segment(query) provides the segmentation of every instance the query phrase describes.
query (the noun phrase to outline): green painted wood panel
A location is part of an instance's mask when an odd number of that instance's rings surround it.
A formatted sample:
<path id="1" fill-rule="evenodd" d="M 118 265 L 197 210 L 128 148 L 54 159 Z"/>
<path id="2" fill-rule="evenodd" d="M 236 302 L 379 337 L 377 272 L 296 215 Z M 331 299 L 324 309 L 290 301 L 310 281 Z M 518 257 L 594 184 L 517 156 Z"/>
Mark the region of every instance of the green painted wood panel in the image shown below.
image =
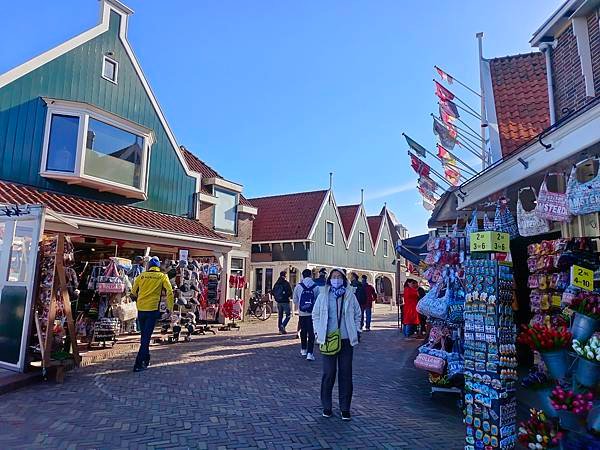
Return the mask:
<path id="1" fill-rule="evenodd" d="M 380 239 L 379 245 L 374 258 L 375 266 L 378 270 L 382 271 L 391 272 L 395 272 L 396 269 L 392 262 L 395 258 L 395 252 L 393 248 L 393 243 L 390 231 L 386 221 L 384 225 Z M 384 258 L 384 245 L 383 243 L 384 239 L 388 241 L 388 256 Z"/>
<path id="2" fill-rule="evenodd" d="M 0 178 L 45 189 L 119 203 L 133 203 L 137 206 L 176 215 L 187 214 L 191 206 L 191 199 L 195 189 L 195 179 L 186 174 L 183 166 L 177 155 L 178 149 L 172 146 L 118 35 L 120 17 L 111 11 L 110 26 L 108 31 L 16 80 L 0 89 Z M 41 96 L 90 103 L 102 109 L 154 130 L 156 141 L 151 149 L 148 185 L 148 199 L 142 202 L 77 186 L 70 186 L 63 182 L 45 179 L 39 176 L 46 112 L 46 108 Z M 110 50 L 119 64 L 118 85 L 101 78 L 103 55 Z"/>
<path id="3" fill-rule="evenodd" d="M 309 262 L 333 266 L 347 267 L 347 253 L 344 241 L 342 228 L 338 220 L 333 202 L 328 202 L 325 207 L 322 214 L 313 237 L 314 243 L 311 244 L 309 255 Z M 326 222 L 330 221 L 334 223 L 334 246 L 325 244 Z"/>
<path id="4" fill-rule="evenodd" d="M 374 268 L 374 260 L 372 246 L 370 241 L 367 222 L 364 215 L 362 213 L 358 220 L 353 236 L 352 236 L 348 251 L 348 266 L 359 269 Z M 359 252 L 359 233 L 361 232 L 365 233 L 365 252 Z"/>

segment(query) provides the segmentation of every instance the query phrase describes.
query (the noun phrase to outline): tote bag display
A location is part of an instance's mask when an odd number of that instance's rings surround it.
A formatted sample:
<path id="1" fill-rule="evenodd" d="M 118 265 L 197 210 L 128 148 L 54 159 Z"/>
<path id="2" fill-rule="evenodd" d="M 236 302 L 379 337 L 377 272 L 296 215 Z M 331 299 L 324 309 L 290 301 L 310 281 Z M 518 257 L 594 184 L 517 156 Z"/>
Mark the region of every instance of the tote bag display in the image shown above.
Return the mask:
<path id="1" fill-rule="evenodd" d="M 520 235 L 525 237 L 529 236 L 533 236 L 550 232 L 550 227 L 548 221 L 538 216 L 535 210 L 527 211 L 523 208 L 521 198 L 521 192 L 525 190 L 531 190 L 537 200 L 535 189 L 531 187 L 527 187 L 519 190 L 517 204 L 517 217 L 518 231 Z"/>
<path id="2" fill-rule="evenodd" d="M 563 222 L 568 222 L 571 220 L 571 216 L 569 212 L 567 195 L 566 193 L 552 192 L 548 190 L 545 176 L 541 185 L 538 196 L 535 211 L 540 218 L 552 221 Z"/>
<path id="3" fill-rule="evenodd" d="M 508 202 L 506 198 L 501 198 L 503 199 L 498 200 L 497 205 L 494 222 L 495 231 L 507 233 L 509 234 L 511 239 L 518 237 L 518 228 L 515 219 L 511 213 L 508 206 Z"/>
<path id="4" fill-rule="evenodd" d="M 490 219 L 487 212 L 484 214 L 483 221 L 483 225 L 484 231 L 495 231 L 494 221 L 490 220 Z"/>
<path id="5" fill-rule="evenodd" d="M 447 287 L 443 295 L 439 296 L 440 292 L 443 290 L 442 281 L 433 287 L 417 304 L 416 310 L 419 314 L 443 320 L 447 318 L 449 302 L 451 291 L 450 287 Z"/>
<path id="6" fill-rule="evenodd" d="M 567 193 L 568 205 L 570 213 L 574 215 L 582 215 L 594 213 L 600 211 L 600 172 L 591 180 L 581 184 L 577 179 L 577 166 L 573 166 L 567 186 Z"/>
<path id="7" fill-rule="evenodd" d="M 470 234 L 478 231 L 477 210 L 474 210 L 472 213 L 471 220 L 467 224 L 465 227 L 466 247 L 469 248 L 470 244 Z"/>

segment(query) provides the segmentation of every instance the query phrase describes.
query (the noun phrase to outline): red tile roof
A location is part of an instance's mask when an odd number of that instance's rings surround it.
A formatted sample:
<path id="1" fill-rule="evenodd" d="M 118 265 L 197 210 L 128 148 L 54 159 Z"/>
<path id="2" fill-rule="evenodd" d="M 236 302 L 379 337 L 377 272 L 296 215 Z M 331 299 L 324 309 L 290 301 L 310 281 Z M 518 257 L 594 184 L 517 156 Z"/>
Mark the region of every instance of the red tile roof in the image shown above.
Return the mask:
<path id="1" fill-rule="evenodd" d="M 550 126 L 545 57 L 541 52 L 535 52 L 528 54 L 503 57 L 490 60 L 491 74 L 493 91 L 503 157 L 507 156 Z"/>
<path id="2" fill-rule="evenodd" d="M 342 206 L 338 207 L 338 209 L 346 237 L 349 238 L 355 219 L 361 205 L 348 205 L 346 206 Z"/>
<path id="3" fill-rule="evenodd" d="M 252 238 L 253 242 L 272 242 L 308 239 L 312 226 L 316 219 L 320 208 L 328 192 L 327 190 L 317 191 L 250 199 L 251 204 L 258 208 L 258 214 L 253 223 L 253 233 Z"/>
<path id="4" fill-rule="evenodd" d="M 62 214 L 122 224 L 142 228 L 221 240 L 225 240 L 224 238 L 195 220 L 130 206 L 108 203 L 47 191 L 43 191 L 33 187 L 21 185 L 0 180 L 0 203 L 15 204 L 42 204 L 54 211 Z"/>
<path id="5" fill-rule="evenodd" d="M 374 244 L 376 244 L 379 234 L 380 229 L 382 224 L 383 216 L 379 215 L 380 216 L 368 216 L 367 219 L 371 236 L 374 242 Z"/>

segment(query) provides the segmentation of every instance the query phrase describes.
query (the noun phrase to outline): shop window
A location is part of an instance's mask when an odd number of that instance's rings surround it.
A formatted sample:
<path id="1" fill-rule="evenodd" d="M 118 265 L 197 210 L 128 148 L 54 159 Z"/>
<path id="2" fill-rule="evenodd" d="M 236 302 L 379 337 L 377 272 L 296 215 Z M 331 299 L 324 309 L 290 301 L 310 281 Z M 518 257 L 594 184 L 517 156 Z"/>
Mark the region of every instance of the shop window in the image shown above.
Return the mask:
<path id="1" fill-rule="evenodd" d="M 329 245 L 335 245 L 334 240 L 334 223 L 327 220 L 326 225 L 326 244 Z"/>
<path id="2" fill-rule="evenodd" d="M 383 239 L 383 255 L 384 257 L 388 257 L 388 240 Z"/>
<path id="3" fill-rule="evenodd" d="M 255 269 L 255 291 L 259 292 L 264 293 L 263 288 L 263 270 L 262 268 L 259 268 Z"/>
<path id="4" fill-rule="evenodd" d="M 132 198 L 146 199 L 147 171 L 149 150 L 153 140 L 152 131 L 139 125 L 113 115 L 90 105 L 67 101 L 48 99 L 44 99 L 48 106 L 42 161 L 41 176 L 60 180 L 72 184 L 79 184 L 103 191 L 112 192 Z"/>
<path id="5" fill-rule="evenodd" d="M 118 62 L 108 56 L 104 56 L 103 61 L 102 76 L 103 78 L 116 84 L 118 75 Z"/>
<path id="6" fill-rule="evenodd" d="M 365 252 L 365 233 L 363 232 L 359 232 L 358 241 L 358 248 L 359 252 Z"/>
<path id="7" fill-rule="evenodd" d="M 236 234 L 237 228 L 237 211 L 238 195 L 235 193 L 215 187 L 214 192 L 217 202 L 214 209 L 214 228 L 219 231 L 229 233 Z"/>
<path id="8" fill-rule="evenodd" d="M 28 282 L 28 269 L 31 257 L 37 258 L 35 252 L 32 256 L 32 250 L 34 222 L 20 221 L 16 223 L 14 236 L 10 252 L 9 266 L 7 282 Z"/>
<path id="9" fill-rule="evenodd" d="M 265 271 L 265 291 L 267 292 L 271 292 L 273 285 L 273 269 L 268 267 Z"/>

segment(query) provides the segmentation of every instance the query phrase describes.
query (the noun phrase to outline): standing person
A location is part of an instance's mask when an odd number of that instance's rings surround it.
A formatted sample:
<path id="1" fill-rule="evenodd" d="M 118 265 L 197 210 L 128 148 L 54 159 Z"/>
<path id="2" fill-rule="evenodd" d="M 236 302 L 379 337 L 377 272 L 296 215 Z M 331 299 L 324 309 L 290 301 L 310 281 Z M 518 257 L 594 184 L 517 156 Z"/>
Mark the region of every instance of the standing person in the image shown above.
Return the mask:
<path id="1" fill-rule="evenodd" d="M 420 333 L 423 338 L 426 334 L 426 326 L 427 318 L 424 314 L 419 314 L 420 328 Z M 420 300 L 421 299 L 426 295 L 426 291 L 420 285 L 419 287 L 417 282 L 418 299 Z"/>
<path id="2" fill-rule="evenodd" d="M 167 310 L 172 311 L 174 302 L 173 290 L 167 275 L 160 271 L 160 267 L 161 263 L 158 257 L 152 257 L 148 263 L 148 270 L 140 274 L 135 280 L 131 290 L 131 295 L 136 298 L 136 304 L 138 311 L 138 317 L 141 335 L 140 346 L 136 359 L 134 367 L 134 372 L 139 372 L 146 369 L 149 365 L 150 361 L 150 356 L 149 347 L 153 331 L 157 321 L 160 316 L 160 299 L 163 288 L 167 294 Z"/>
<path id="3" fill-rule="evenodd" d="M 327 279 L 327 271 L 324 267 L 319 270 L 319 275 L 317 279 L 315 279 L 315 284 L 320 287 L 324 287 L 326 285 Z"/>
<path id="4" fill-rule="evenodd" d="M 313 321 L 316 343 L 323 345 L 327 341 L 337 341 L 336 337 L 339 338 L 339 348 L 330 355 L 323 354 L 322 347 L 323 367 L 323 373 L 321 385 L 321 401 L 323 410 L 322 415 L 327 418 L 332 417 L 332 393 L 336 378 L 336 372 L 339 372 L 338 382 L 340 407 L 343 420 L 351 420 L 350 408 L 353 391 L 352 372 L 353 349 L 360 341 L 360 328 L 361 310 L 355 295 L 349 284 L 345 274 L 341 269 L 333 269 L 330 274 L 325 287 L 321 289 L 313 310 Z"/>
<path id="5" fill-rule="evenodd" d="M 287 272 L 282 271 L 272 290 L 272 293 L 277 303 L 278 313 L 278 322 L 279 334 L 287 334 L 285 329 L 291 318 L 290 299 L 292 296 L 292 289 L 290 283 L 286 280 Z M 283 317 L 285 313 L 285 320 Z"/>
<path id="6" fill-rule="evenodd" d="M 403 332 L 405 337 L 408 337 L 413 334 L 420 322 L 416 307 L 419 299 L 416 280 L 408 279 L 404 285 L 404 298 L 403 321 Z"/>
<path id="7" fill-rule="evenodd" d="M 364 320 L 366 304 L 366 294 L 364 288 L 362 284 L 359 280 L 359 275 L 352 271 L 351 276 L 351 285 L 354 290 L 355 295 L 359 304 L 361 308 L 361 317 L 360 330 L 362 331 L 364 327 Z"/>
<path id="8" fill-rule="evenodd" d="M 362 284 L 366 299 L 366 305 L 362 312 L 363 318 L 361 315 L 361 324 L 365 323 L 365 331 L 370 331 L 371 329 L 372 312 L 373 304 L 377 300 L 377 295 L 374 287 L 368 283 L 368 278 L 365 274 L 362 277 Z"/>
<path id="9" fill-rule="evenodd" d="M 301 349 L 301 355 L 306 357 L 307 361 L 314 361 L 314 332 L 312 318 L 312 314 L 313 308 L 320 291 L 320 289 L 315 283 L 312 278 L 312 273 L 310 269 L 305 269 L 302 273 L 303 280 L 295 287 L 293 294 L 293 301 L 298 309 L 300 329 Z"/>

